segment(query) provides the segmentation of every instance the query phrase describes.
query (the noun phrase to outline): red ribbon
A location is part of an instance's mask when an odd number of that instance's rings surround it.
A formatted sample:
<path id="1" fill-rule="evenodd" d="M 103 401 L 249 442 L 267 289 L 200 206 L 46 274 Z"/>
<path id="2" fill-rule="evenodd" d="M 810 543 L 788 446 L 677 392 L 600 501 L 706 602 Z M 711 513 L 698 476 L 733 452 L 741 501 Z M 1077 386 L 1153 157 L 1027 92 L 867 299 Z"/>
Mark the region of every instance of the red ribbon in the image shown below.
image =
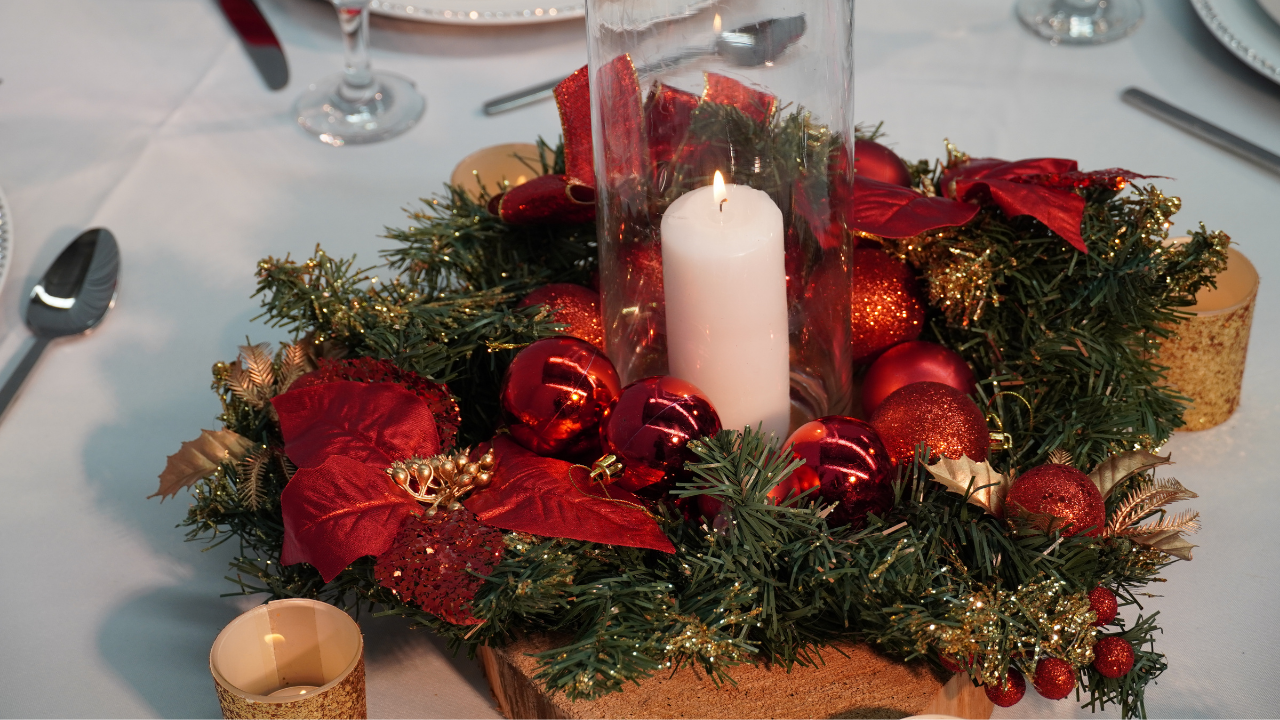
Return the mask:
<path id="1" fill-rule="evenodd" d="M 385 471 L 393 462 L 414 456 L 429 457 L 439 451 L 435 422 L 427 402 L 396 384 L 338 381 L 290 391 L 271 400 L 278 414 L 287 456 L 299 467 L 280 497 L 285 531 L 281 560 L 285 566 L 305 561 L 315 566 L 327 583 L 358 557 L 382 554 L 390 547 L 404 519 L 420 509 L 416 500 L 394 483 Z"/>
<path id="2" fill-rule="evenodd" d="M 758 122 L 766 122 L 776 109 L 777 98 L 724 76 L 708 72 L 705 77 L 706 87 L 702 97 L 658 84 L 645 100 L 630 56 L 622 54 L 599 69 L 596 91 L 604 123 L 611 130 L 601 142 L 610 176 L 603 179 L 612 188 L 651 183 L 661 188 L 665 180 L 664 169 L 674 162 L 692 166 L 705 148 L 684 142 L 695 111 L 701 102 L 733 105 Z M 597 179 L 593 170 L 591 108 L 592 91 L 587 67 L 582 67 L 554 89 L 564 135 L 566 170 L 565 174 L 541 176 L 492 199 L 489 209 L 510 224 L 526 224 L 544 222 L 588 222 L 594 220 Z"/>

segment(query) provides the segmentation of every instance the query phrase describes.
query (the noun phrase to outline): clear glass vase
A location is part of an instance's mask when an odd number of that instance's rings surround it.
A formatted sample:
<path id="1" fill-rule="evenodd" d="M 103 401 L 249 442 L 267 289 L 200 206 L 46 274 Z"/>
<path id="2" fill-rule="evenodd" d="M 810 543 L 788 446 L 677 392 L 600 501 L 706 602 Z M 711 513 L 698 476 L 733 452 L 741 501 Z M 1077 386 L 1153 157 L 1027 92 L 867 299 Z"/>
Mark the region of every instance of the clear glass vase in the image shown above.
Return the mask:
<path id="1" fill-rule="evenodd" d="M 625 384 L 651 375 L 674 374 L 706 391 L 727 428 L 762 425 L 780 435 L 817 416 L 850 413 L 853 398 L 850 328 L 853 238 L 841 222 L 838 207 L 851 198 L 853 130 L 852 110 L 853 0 L 588 0 L 589 55 L 603 306 L 609 354 Z M 729 188 L 723 195 L 710 188 L 718 170 Z"/>

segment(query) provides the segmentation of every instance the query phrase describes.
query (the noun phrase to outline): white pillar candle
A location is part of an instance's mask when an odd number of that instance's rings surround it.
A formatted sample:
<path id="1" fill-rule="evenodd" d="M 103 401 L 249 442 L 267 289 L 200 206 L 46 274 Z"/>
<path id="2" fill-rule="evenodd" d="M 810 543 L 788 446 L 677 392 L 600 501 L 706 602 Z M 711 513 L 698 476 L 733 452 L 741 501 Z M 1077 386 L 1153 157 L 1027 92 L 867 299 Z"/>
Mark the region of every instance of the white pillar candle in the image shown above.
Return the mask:
<path id="1" fill-rule="evenodd" d="M 704 392 L 718 412 L 723 428 L 736 430 L 763 425 L 763 430 L 785 438 L 790 420 L 789 345 L 782 212 L 766 193 L 741 185 L 725 185 L 718 171 L 715 184 L 692 191 L 677 199 L 664 214 L 661 227 L 669 374 L 691 383 Z"/>

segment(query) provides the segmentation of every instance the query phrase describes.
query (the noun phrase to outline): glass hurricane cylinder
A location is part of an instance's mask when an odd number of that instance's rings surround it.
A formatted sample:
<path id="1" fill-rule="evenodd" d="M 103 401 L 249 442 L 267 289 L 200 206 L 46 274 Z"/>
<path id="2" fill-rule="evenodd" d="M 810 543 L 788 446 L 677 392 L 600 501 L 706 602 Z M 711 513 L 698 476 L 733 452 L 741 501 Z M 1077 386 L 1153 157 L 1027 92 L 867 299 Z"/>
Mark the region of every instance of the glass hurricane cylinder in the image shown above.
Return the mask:
<path id="1" fill-rule="evenodd" d="M 705 361 L 720 365 L 702 369 L 704 377 L 750 377 L 757 352 L 748 341 L 740 354 L 724 351 L 737 329 L 757 335 L 785 310 L 785 360 L 790 399 L 789 417 L 769 428 L 781 433 L 820 416 L 851 412 L 853 391 L 850 334 L 853 238 L 841 222 L 839 209 L 851 198 L 853 129 L 852 108 L 853 1 L 847 0 L 588 0 L 589 59 L 599 234 L 600 278 L 608 351 L 624 383 Z M 666 269 L 667 283 L 698 284 L 703 277 L 711 288 L 664 287 L 663 216 L 683 196 L 711 184 L 718 170 L 730 187 L 727 209 L 736 203 L 734 185 L 762 190 L 782 214 L 782 262 L 750 267 L 729 248 L 724 262 L 712 251 L 695 271 Z M 719 317 L 717 328 L 684 328 L 668 337 L 668 302 L 714 304 L 691 313 L 695 318 Z M 714 352 L 683 346 L 701 331 Z M 745 396 L 765 390 L 744 379 L 734 389 Z M 779 280 L 775 303 L 769 273 L 785 275 L 785 301 Z M 686 324 L 687 308 L 672 308 L 673 324 Z M 717 232 L 695 242 L 717 243 Z"/>

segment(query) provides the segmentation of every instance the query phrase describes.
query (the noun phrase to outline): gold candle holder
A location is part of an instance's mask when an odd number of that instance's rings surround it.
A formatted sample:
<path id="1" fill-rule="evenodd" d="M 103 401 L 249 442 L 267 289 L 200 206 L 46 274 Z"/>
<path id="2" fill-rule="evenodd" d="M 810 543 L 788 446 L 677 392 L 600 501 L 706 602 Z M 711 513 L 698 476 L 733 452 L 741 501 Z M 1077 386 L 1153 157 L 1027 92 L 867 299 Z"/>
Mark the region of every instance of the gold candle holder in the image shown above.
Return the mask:
<path id="1" fill-rule="evenodd" d="M 1170 368 L 1167 374 L 1168 383 L 1193 401 L 1184 414 L 1185 430 L 1201 430 L 1213 427 L 1227 420 L 1239 405 L 1246 354 L 1259 279 L 1256 269 L 1244 255 L 1233 247 L 1228 250 L 1227 268 L 1216 277 L 1217 288 L 1206 288 L 1197 294 L 1195 305 L 1188 309 L 1193 316 L 1176 327 L 1177 336 L 1166 341 L 1161 348 L 1160 362 Z"/>
<path id="2" fill-rule="evenodd" d="M 552 156 L 541 157 L 538 145 L 528 143 L 508 143 L 483 148 L 472 153 L 459 162 L 452 172 L 450 183 L 466 190 L 473 199 L 477 199 L 483 189 L 491 196 L 499 194 L 541 175 L 538 170 L 540 159 L 550 165 L 554 160 Z"/>
<path id="3" fill-rule="evenodd" d="M 358 625 L 345 613 L 328 604 L 306 599 L 287 599 L 268 603 L 242 614 L 225 627 L 215 640 L 210 655 L 210 666 L 224 718 L 367 718 L 363 641 Z"/>

